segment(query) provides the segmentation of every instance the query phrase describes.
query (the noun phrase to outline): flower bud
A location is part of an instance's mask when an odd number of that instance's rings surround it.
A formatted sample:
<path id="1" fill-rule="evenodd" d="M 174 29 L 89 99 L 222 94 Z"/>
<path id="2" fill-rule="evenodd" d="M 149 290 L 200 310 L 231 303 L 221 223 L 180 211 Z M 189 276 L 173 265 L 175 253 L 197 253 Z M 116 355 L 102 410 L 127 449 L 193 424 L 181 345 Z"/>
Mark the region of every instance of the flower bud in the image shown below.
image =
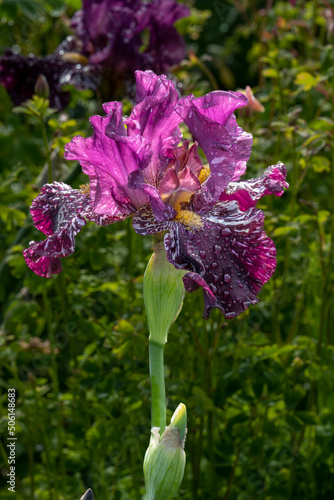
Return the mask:
<path id="1" fill-rule="evenodd" d="M 167 427 L 161 437 L 157 427 L 152 428 L 150 444 L 146 452 L 144 460 L 144 472 L 146 488 L 146 500 L 169 500 L 175 495 L 179 487 L 183 477 L 186 460 L 186 456 L 184 451 L 184 447 L 186 432 L 186 405 L 180 404 L 172 418 L 171 425 Z"/>
<path id="2" fill-rule="evenodd" d="M 166 342 L 169 329 L 171 325 L 177 317 L 182 307 L 184 294 L 183 276 L 185 272 L 181 270 L 177 270 L 173 265 L 168 262 L 163 242 L 160 242 L 154 245 L 154 252 L 147 266 L 144 277 L 144 298 L 150 332 L 150 339 L 163 346 Z"/>
<path id="3" fill-rule="evenodd" d="M 93 491 L 89 488 L 84 494 L 81 498 L 80 500 L 94 500 L 94 498 Z"/>
<path id="4" fill-rule="evenodd" d="M 34 88 L 34 93 L 38 96 L 44 98 L 48 98 L 50 93 L 50 88 L 48 82 L 46 78 L 43 74 L 40 74 L 37 79 Z"/>

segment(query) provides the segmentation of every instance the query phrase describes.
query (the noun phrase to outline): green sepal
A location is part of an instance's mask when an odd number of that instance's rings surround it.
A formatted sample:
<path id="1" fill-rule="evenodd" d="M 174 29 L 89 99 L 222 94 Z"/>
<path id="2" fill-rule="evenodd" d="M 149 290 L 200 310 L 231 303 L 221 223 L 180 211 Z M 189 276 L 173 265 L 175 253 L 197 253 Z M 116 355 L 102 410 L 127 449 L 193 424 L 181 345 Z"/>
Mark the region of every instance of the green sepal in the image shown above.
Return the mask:
<path id="1" fill-rule="evenodd" d="M 181 270 L 177 270 L 173 265 L 168 262 L 163 242 L 159 242 L 154 245 L 154 252 L 147 266 L 144 276 L 144 299 L 148 319 L 150 334 L 150 339 L 158 344 L 163 345 L 167 342 L 167 336 L 170 327 L 177 317 L 181 310 L 183 302 L 184 292 L 183 277 L 185 272 Z"/>

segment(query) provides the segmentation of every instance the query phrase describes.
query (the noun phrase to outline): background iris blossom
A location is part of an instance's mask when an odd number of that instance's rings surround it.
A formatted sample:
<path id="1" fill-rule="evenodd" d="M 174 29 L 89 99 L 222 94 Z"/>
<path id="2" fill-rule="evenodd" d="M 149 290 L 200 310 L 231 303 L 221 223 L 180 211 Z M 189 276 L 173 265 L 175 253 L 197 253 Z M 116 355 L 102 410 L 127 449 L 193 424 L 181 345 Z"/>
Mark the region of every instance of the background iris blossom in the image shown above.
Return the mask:
<path id="1" fill-rule="evenodd" d="M 159 73 L 168 71 L 171 66 L 180 62 L 186 55 L 184 40 L 174 27 L 176 20 L 189 15 L 190 11 L 187 7 L 172 0 L 155 0 L 149 3 L 139 0 L 83 0 L 83 7 L 73 15 L 72 24 L 75 35 L 67 37 L 53 53 L 44 57 L 37 57 L 32 54 L 25 56 L 14 53 L 10 48 L 0 59 L 0 81 L 8 91 L 15 106 L 32 97 L 36 80 L 41 73 L 45 76 L 50 88 L 50 106 L 62 110 L 68 105 L 70 94 L 62 89 L 64 85 L 72 84 L 80 90 L 89 89 L 95 90 L 100 86 L 102 78 L 105 83 L 101 93 L 109 98 L 124 94 L 128 88 L 130 92 L 135 69 L 151 69 Z M 149 33 L 148 41 L 144 40 L 143 33 L 146 29 Z"/>
<path id="2" fill-rule="evenodd" d="M 142 235 L 165 232 L 164 243 L 168 260 L 177 268 L 187 271 L 183 279 L 185 289 L 190 292 L 203 287 L 205 306 L 204 316 L 208 317 L 212 308 L 218 307 L 228 319 L 236 317 L 250 305 L 258 302 L 257 293 L 274 272 L 276 264 L 276 252 L 274 244 L 263 230 L 264 213 L 254 207 L 262 196 L 269 194 L 280 196 L 287 186 L 285 165 L 281 164 L 269 167 L 261 177 L 240 182 L 251 152 L 252 136 L 238 126 L 233 111 L 247 104 L 247 97 L 237 92 L 214 91 L 198 99 L 191 95 L 180 99 L 174 84 L 163 75 L 159 76 L 150 71 L 136 73 L 137 87 L 137 104 L 128 118 L 122 119 L 122 103 L 111 102 L 104 105 L 105 116 L 92 116 L 93 136 L 88 138 L 77 136 L 66 146 L 65 159 L 79 161 L 85 174 L 89 175 L 89 184 L 77 190 L 61 183 L 46 185 L 32 204 L 31 211 L 35 225 L 49 237 L 40 243 L 32 242 L 24 254 L 28 266 L 37 274 L 48 277 L 61 271 L 60 258 L 74 252 L 76 235 L 88 221 L 106 225 L 133 215 L 133 226 L 136 232 Z M 190 146 L 188 139 L 183 141 L 179 126 L 183 120 L 196 142 Z M 198 145 L 206 156 L 209 165 L 204 165 L 198 153 Z"/>

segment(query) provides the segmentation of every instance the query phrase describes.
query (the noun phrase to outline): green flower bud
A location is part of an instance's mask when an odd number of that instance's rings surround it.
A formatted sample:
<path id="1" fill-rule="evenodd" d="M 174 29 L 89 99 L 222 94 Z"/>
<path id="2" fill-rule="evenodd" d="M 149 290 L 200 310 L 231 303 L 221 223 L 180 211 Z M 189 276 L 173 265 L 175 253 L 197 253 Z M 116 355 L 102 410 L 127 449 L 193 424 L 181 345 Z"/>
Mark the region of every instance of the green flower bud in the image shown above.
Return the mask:
<path id="1" fill-rule="evenodd" d="M 40 74 L 37 79 L 34 88 L 34 92 L 36 95 L 45 99 L 49 97 L 50 92 L 50 88 L 48 82 L 46 78 L 43 74 Z"/>
<path id="2" fill-rule="evenodd" d="M 80 500 L 94 500 L 94 498 L 93 491 L 89 488 L 84 494 L 81 498 Z"/>
<path id="3" fill-rule="evenodd" d="M 144 300 L 147 313 L 150 332 L 150 339 L 163 346 L 166 342 L 169 329 L 172 323 L 174 322 L 182 308 L 184 293 L 183 277 L 185 272 L 177 269 L 168 262 L 163 242 L 160 242 L 154 245 L 154 252 L 147 266 L 144 277 Z"/>
<path id="4" fill-rule="evenodd" d="M 186 459 L 184 448 L 186 433 L 186 405 L 180 404 L 172 418 L 171 425 L 166 428 L 162 436 L 160 436 L 158 427 L 152 427 L 150 444 L 146 452 L 144 460 L 144 472 L 146 488 L 146 500 L 169 500 L 175 495 L 183 478 Z"/>

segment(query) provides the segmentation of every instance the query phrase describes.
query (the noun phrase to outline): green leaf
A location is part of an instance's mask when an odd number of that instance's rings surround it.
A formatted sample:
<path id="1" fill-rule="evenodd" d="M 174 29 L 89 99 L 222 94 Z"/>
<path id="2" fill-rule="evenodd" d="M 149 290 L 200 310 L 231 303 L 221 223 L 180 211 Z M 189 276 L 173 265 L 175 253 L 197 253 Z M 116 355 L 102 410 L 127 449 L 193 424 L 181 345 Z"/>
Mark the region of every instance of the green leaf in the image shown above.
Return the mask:
<path id="1" fill-rule="evenodd" d="M 292 430 L 296 432 L 300 432 L 304 429 L 304 425 L 302 421 L 299 418 L 292 415 L 286 415 L 286 421 L 288 425 Z"/>
<path id="2" fill-rule="evenodd" d="M 321 78 L 319 76 L 313 77 L 310 73 L 306 72 L 303 72 L 299 73 L 294 81 L 295 84 L 301 87 L 304 91 L 308 91 L 315 87 L 319 83 Z"/>

